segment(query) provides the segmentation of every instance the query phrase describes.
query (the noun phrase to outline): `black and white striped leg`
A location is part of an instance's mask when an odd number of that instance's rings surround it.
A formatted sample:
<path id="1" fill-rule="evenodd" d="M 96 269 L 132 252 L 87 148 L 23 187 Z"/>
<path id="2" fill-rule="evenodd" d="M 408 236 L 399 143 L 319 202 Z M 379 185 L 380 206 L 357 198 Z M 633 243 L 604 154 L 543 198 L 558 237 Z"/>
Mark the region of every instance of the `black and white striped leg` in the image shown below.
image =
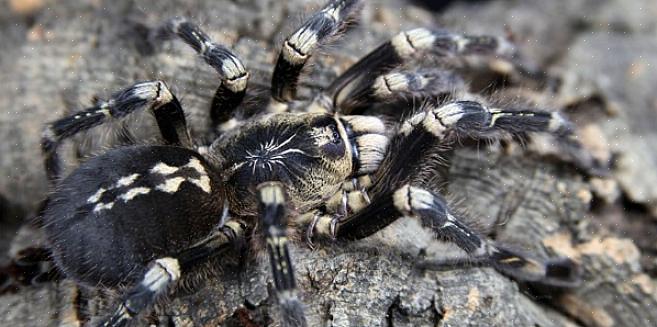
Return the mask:
<path id="1" fill-rule="evenodd" d="M 556 112 L 518 111 L 490 108 L 476 102 L 468 101 L 459 101 L 440 105 L 428 102 L 420 111 L 410 116 L 403 121 L 396 135 L 390 140 L 385 156 L 381 161 L 373 177 L 374 183 L 370 189 L 373 195 L 390 189 L 394 189 L 417 178 L 417 180 L 428 180 L 445 169 L 447 163 L 444 158 L 445 152 L 452 148 L 450 144 L 463 137 L 471 137 L 477 139 L 498 137 L 504 133 L 547 132 L 560 136 L 571 134 L 572 124 Z"/>
<path id="2" fill-rule="evenodd" d="M 371 175 L 373 183 L 368 192 L 375 197 L 379 193 L 399 187 L 417 177 L 421 180 L 431 178 L 425 174 L 433 174 L 443 169 L 445 163 L 442 158 L 445 146 L 458 137 L 469 136 L 477 138 L 498 136 L 503 132 L 517 133 L 524 132 L 547 132 L 559 135 L 568 135 L 572 130 L 571 123 L 555 112 L 517 111 L 489 108 L 479 103 L 468 101 L 461 101 L 439 105 L 429 102 L 418 112 L 406 118 L 402 123 L 395 136 L 389 139 L 385 134 L 385 125 L 375 117 L 355 116 L 340 116 L 351 143 L 354 176 Z"/>
<path id="3" fill-rule="evenodd" d="M 474 54 L 508 57 L 514 56 L 516 51 L 513 45 L 505 39 L 488 36 L 474 36 L 453 34 L 443 31 L 434 31 L 423 28 L 420 28 L 400 33 L 387 42 L 383 44 L 352 66 L 332 83 L 325 93 L 332 98 L 335 107 L 341 109 L 345 113 L 351 113 L 348 108 L 343 108 L 343 105 L 348 104 L 350 99 L 356 97 L 365 90 L 370 89 L 375 83 L 376 79 L 396 69 L 412 58 L 422 58 L 422 56 L 431 55 L 438 57 L 455 56 L 462 56 Z"/>
<path id="4" fill-rule="evenodd" d="M 126 298 L 115 312 L 105 321 L 99 324 L 99 326 L 106 327 L 115 327 L 124 326 L 133 318 L 139 314 L 153 303 L 159 295 L 163 294 L 171 288 L 181 276 L 181 269 L 179 260 L 172 257 L 164 257 L 156 260 L 150 264 L 141 282 L 135 287 L 128 292 Z"/>
<path id="5" fill-rule="evenodd" d="M 325 44 L 345 30 L 347 26 L 359 10 L 361 0 L 332 0 L 318 12 L 311 16 L 304 24 L 285 40 L 277 61 L 272 80 L 271 92 L 274 102 L 284 103 L 294 99 L 296 95 L 298 80 L 303 68 L 314 51 L 321 45 Z M 277 107 L 275 103 L 271 107 Z"/>
<path id="6" fill-rule="evenodd" d="M 360 113 L 364 107 L 371 107 L 372 103 L 392 103 L 400 100 L 423 99 L 445 95 L 453 94 L 455 90 L 463 89 L 464 85 L 464 81 L 455 73 L 438 69 L 421 69 L 413 71 L 397 70 L 383 74 L 375 78 L 371 84 L 357 84 L 354 89 L 350 91 L 350 96 L 342 100 L 340 104 L 341 110 L 354 113 Z"/>
<path id="7" fill-rule="evenodd" d="M 527 132 L 547 132 L 557 137 L 557 144 L 562 155 L 573 163 L 575 167 L 592 176 L 608 176 L 608 165 L 595 159 L 577 140 L 574 133 L 574 124 L 557 112 L 547 112 L 534 110 L 490 108 L 479 103 L 468 101 L 460 101 L 433 108 L 429 111 L 434 115 L 429 115 L 424 118 L 425 126 L 434 126 L 431 132 L 442 138 L 446 136 L 450 130 L 456 132 L 456 136 L 466 136 L 476 138 L 485 138 L 498 137 L 503 131 L 512 135 L 522 135 Z M 419 121 L 423 114 L 419 114 L 412 117 L 409 121 Z M 409 131 L 409 127 L 407 123 L 403 131 Z M 432 116 L 436 118 L 432 123 Z"/>
<path id="8" fill-rule="evenodd" d="M 393 193 L 393 202 L 396 209 L 405 215 L 419 218 L 424 226 L 435 232 L 436 237 L 454 242 L 458 246 L 470 255 L 471 259 L 476 262 L 489 264 L 501 272 L 522 281 L 538 282 L 555 286 L 571 286 L 576 283 L 577 275 L 575 266 L 572 261 L 562 258 L 541 261 L 518 251 L 513 250 L 500 244 L 496 244 L 482 237 L 462 223 L 458 217 L 449 209 L 443 197 L 438 194 L 431 192 L 419 187 L 405 185 Z"/>
<path id="9" fill-rule="evenodd" d="M 394 71 L 380 76 L 376 78 L 369 92 L 363 92 L 362 96 L 370 96 L 372 100 L 377 100 L 381 102 L 388 102 L 403 96 L 411 96 L 422 97 L 435 96 L 446 93 L 453 93 L 455 89 L 463 87 L 464 81 L 454 73 L 437 69 L 421 69 L 414 71 Z"/>
<path id="10" fill-rule="evenodd" d="M 234 220 L 228 222 L 205 239 L 188 249 L 174 256 L 157 259 L 150 264 L 141 281 L 128 292 L 116 311 L 98 325 L 104 327 L 115 327 L 124 326 L 132 319 L 154 304 L 156 300 L 170 290 L 187 270 L 199 263 L 220 255 L 224 253 L 245 236 L 245 224 L 240 221 Z"/>
<path id="11" fill-rule="evenodd" d="M 99 101 L 94 106 L 55 121 L 47 125 L 42 136 L 41 145 L 44 156 L 46 170 L 49 181 L 53 182 L 60 177 L 62 166 L 57 151 L 62 141 L 78 133 L 102 124 L 113 119 L 120 119 L 138 110 L 149 109 L 153 111 L 161 134 L 166 142 L 173 145 L 179 145 L 190 148 L 193 146 L 182 107 L 176 97 L 162 81 L 147 81 L 132 86 L 114 94 L 106 101 Z"/>
<path id="12" fill-rule="evenodd" d="M 427 131 L 442 141 L 451 131 L 459 136 L 470 136 L 475 138 L 499 136 L 500 132 L 507 132 L 513 134 L 529 132 L 545 132 L 560 136 L 570 135 L 573 131 L 573 124 L 556 112 L 545 112 L 533 110 L 513 110 L 494 108 L 490 108 L 480 103 L 471 101 L 458 101 L 439 106 L 432 104 L 425 105 L 424 110 L 412 116 L 403 123 L 399 133 L 404 137 L 417 130 L 417 125 L 422 125 L 424 131 Z"/>
<path id="13" fill-rule="evenodd" d="M 211 118 L 215 127 L 228 121 L 233 115 L 235 110 L 242 102 L 246 93 L 249 74 L 244 65 L 237 55 L 228 48 L 213 42 L 207 34 L 205 33 L 196 25 L 184 18 L 174 18 L 166 23 L 156 31 L 156 37 L 167 38 L 177 36 L 190 46 L 211 66 L 219 73 L 221 83 L 214 96 L 211 109 Z"/>
<path id="14" fill-rule="evenodd" d="M 358 240 L 371 235 L 380 230 L 399 218 L 405 216 L 415 217 L 420 220 L 423 226 L 432 230 L 438 239 L 451 241 L 465 251 L 475 263 L 485 263 L 496 268 L 500 272 L 522 281 L 536 282 L 548 285 L 563 287 L 572 286 L 577 282 L 576 268 L 573 262 L 563 258 L 543 260 L 536 259 L 502 245 L 496 244 L 484 238 L 461 222 L 460 218 L 449 209 L 442 195 L 421 188 L 406 184 L 398 189 L 380 194 L 371 204 L 357 213 L 344 219 L 336 221 L 327 217 L 317 223 L 317 231 L 333 238 L 347 240 Z"/>
<path id="15" fill-rule="evenodd" d="M 258 186 L 258 197 L 260 205 L 260 218 L 262 223 L 275 286 L 281 310 L 281 325 L 287 327 L 307 326 L 302 302 L 298 299 L 294 271 L 288 246 L 288 240 L 286 232 L 286 210 L 285 192 L 282 184 L 277 182 L 267 182 Z"/>
<path id="16" fill-rule="evenodd" d="M 444 259 L 426 258 L 421 260 L 417 263 L 417 267 L 429 270 L 434 270 L 441 271 L 477 267 L 488 266 L 493 267 L 505 275 L 524 281 L 537 283 L 566 288 L 575 287 L 581 282 L 580 273 L 576 265 L 569 258 L 552 258 L 547 262 L 542 264 L 538 259 L 532 259 L 531 255 L 515 249 L 505 248 L 503 245 L 497 244 L 494 256 L 487 255 L 479 256 L 472 256 L 464 258 L 454 258 Z M 544 268 L 545 272 L 539 272 Z M 525 260 L 518 259 L 523 257 Z"/>
<path id="17" fill-rule="evenodd" d="M 326 237 L 348 240 L 357 240 L 371 235 L 384 228 L 402 216 L 414 216 L 421 220 L 424 225 L 434 231 L 437 237 L 451 240 L 477 261 L 486 261 L 502 272 L 520 279 L 541 282 L 557 286 L 570 284 L 574 269 L 572 263 L 561 259 L 543 262 L 529 258 L 518 252 L 493 244 L 465 226 L 455 214 L 449 210 L 443 198 L 438 194 L 413 186 L 418 181 L 423 181 L 427 173 L 432 174 L 440 167 L 440 145 L 444 143 L 449 131 L 487 131 L 491 129 L 512 129 L 507 126 L 516 126 L 516 121 L 512 124 L 499 119 L 528 119 L 531 127 L 524 130 L 535 130 L 557 131 L 556 125 L 564 121 L 551 122 L 551 114 L 537 118 L 532 115 L 503 116 L 495 117 L 496 111 L 491 111 L 479 104 L 470 102 L 456 102 L 441 106 L 428 106 L 422 111 L 408 118 L 402 125 L 398 133 L 390 142 L 389 148 L 373 178 L 373 185 L 369 188 L 371 197 L 369 205 L 346 217 L 322 216 L 312 222 L 315 233 Z"/>

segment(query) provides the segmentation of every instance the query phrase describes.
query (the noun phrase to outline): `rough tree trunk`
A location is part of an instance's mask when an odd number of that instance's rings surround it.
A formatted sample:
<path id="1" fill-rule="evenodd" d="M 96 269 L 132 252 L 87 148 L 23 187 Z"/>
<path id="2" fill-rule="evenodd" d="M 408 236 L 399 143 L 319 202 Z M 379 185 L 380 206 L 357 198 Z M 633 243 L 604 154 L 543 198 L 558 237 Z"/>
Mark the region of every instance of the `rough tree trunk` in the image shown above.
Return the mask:
<path id="1" fill-rule="evenodd" d="M 612 178 L 588 178 L 554 154 L 548 142 L 533 141 L 527 150 L 515 146 L 456 150 L 450 170 L 448 191 L 479 225 L 494 237 L 542 257 L 569 256 L 581 266 L 583 282 L 579 288 L 557 292 L 521 286 L 487 267 L 444 272 L 424 271 L 415 266 L 418 250 L 426 248 L 429 257 L 456 251 L 452 246 L 433 244 L 411 219 L 404 219 L 369 239 L 351 244 L 326 245 L 313 252 L 301 246 L 293 250 L 301 292 L 312 326 L 657 326 L 657 290 L 655 283 L 657 244 L 654 240 L 657 206 L 657 150 L 657 97 L 651 87 L 657 82 L 656 4 L 650 1 L 493 1 L 471 5 L 456 3 L 440 13 L 432 13 L 397 0 L 368 2 L 362 24 L 328 56 L 318 58 L 312 73 L 304 81 L 305 90 L 324 86 L 344 68 L 396 32 L 406 28 L 442 24 L 452 30 L 501 35 L 508 26 L 527 55 L 559 79 L 559 83 L 522 92 L 537 103 L 562 108 L 579 124 L 581 141 L 599 158 L 615 161 Z M 17 222 L 30 214 L 47 192 L 37 143 L 43 123 L 59 117 L 68 108 L 78 108 L 138 80 L 163 78 L 182 99 L 194 132 L 201 135 L 210 120 L 207 110 L 218 81 L 215 74 L 178 41 L 154 49 L 144 38 L 146 29 L 171 16 L 186 15 L 200 23 L 216 41 L 234 46 L 254 75 L 251 85 L 266 86 L 280 39 L 299 21 L 297 13 L 314 8 L 303 1 L 243 0 L 232 1 L 146 0 L 50 2 L 46 1 L 0 1 L 0 33 L 0 77 L 0 165 L 1 243 L 6 250 Z M 170 317 L 159 321 L 180 326 L 262 326 L 278 321 L 265 259 L 248 260 L 244 273 L 233 264 L 192 292 L 178 294 L 170 304 L 158 309 L 156 315 Z M 93 295 L 67 281 L 26 288 L 0 296 L 0 326 L 74 326 L 79 306 L 90 315 L 107 313 L 102 300 L 85 301 Z M 27 231 L 13 240 L 13 249 L 38 238 L 37 233 Z M 153 131 L 146 129 L 139 134 L 149 138 Z M 515 91 L 499 90 L 501 96 Z"/>

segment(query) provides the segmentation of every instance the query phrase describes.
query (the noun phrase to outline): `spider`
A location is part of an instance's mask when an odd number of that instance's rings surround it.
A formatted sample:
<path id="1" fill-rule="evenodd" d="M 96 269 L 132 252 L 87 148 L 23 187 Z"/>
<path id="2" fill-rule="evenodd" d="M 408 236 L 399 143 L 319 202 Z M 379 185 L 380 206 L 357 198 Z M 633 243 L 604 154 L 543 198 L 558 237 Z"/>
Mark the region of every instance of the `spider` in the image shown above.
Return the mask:
<path id="1" fill-rule="evenodd" d="M 41 139 L 47 175 L 54 189 L 42 213 L 43 226 L 56 266 L 68 277 L 83 285 L 113 289 L 128 287 L 112 314 L 102 320 L 99 326 L 124 326 L 184 281 L 198 267 L 212 259 L 225 255 L 236 243 L 262 244 L 268 253 L 283 326 L 307 326 L 303 304 L 299 301 L 289 243 L 305 240 L 310 247 L 317 239 L 350 241 L 366 238 L 403 216 L 417 219 L 439 239 L 452 241 L 469 255 L 468 260 L 490 265 L 501 272 L 518 279 L 557 286 L 571 285 L 577 267 L 565 258 L 541 260 L 484 237 L 463 223 L 463 217 L 450 208 L 431 180 L 443 164 L 441 159 L 459 138 L 490 139 L 506 133 L 546 132 L 562 137 L 572 133 L 572 124 L 555 112 L 496 108 L 474 101 L 439 100 L 461 82 L 455 74 L 434 68 L 407 69 L 406 64 L 427 57 L 464 56 L 473 54 L 508 57 L 516 56 L 516 50 L 506 39 L 487 36 L 467 36 L 421 28 L 399 33 L 360 60 L 308 101 L 296 100 L 299 77 L 314 51 L 343 32 L 359 13 L 361 0 L 331 0 L 284 41 L 273 72 L 270 100 L 259 107 L 259 112 L 242 120 L 240 114 L 250 74 L 235 52 L 214 42 L 197 26 L 185 18 L 173 18 L 155 30 L 157 37 L 182 39 L 218 72 L 221 81 L 210 109 L 217 136 L 210 144 L 200 144 L 191 137 L 181 104 L 164 81 L 143 81 L 116 93 L 107 100 L 48 124 Z M 59 147 L 65 140 L 81 132 L 141 110 L 152 111 L 165 144 L 121 146 L 87 160 L 67 176 L 63 176 Z M 402 118 L 395 122 L 367 113 L 377 104 L 398 104 Z M 398 101 L 410 95 L 424 99 L 424 104 L 417 107 Z"/>

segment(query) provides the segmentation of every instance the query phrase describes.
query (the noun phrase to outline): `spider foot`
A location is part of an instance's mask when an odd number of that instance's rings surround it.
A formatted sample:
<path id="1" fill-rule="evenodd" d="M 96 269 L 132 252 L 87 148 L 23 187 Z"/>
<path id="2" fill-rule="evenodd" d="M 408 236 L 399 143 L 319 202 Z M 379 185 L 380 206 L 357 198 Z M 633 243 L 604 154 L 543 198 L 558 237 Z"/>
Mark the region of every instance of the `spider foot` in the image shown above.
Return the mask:
<path id="1" fill-rule="evenodd" d="M 337 226 L 340 221 L 344 219 L 344 215 L 337 214 L 335 215 L 327 215 L 315 214 L 310 222 L 306 231 L 305 239 L 306 243 L 311 250 L 315 249 L 313 240 L 316 233 L 323 236 L 327 236 L 329 239 L 334 240 L 336 239 L 336 234 Z"/>
<path id="2" fill-rule="evenodd" d="M 556 287 L 567 288 L 572 288 L 577 286 L 581 281 L 580 272 L 576 263 L 569 259 L 564 257 L 540 260 L 510 249 L 497 247 L 491 254 L 491 264 L 495 269 L 504 274 L 517 280 Z"/>
<path id="3" fill-rule="evenodd" d="M 581 281 L 581 275 L 576 263 L 567 258 L 553 258 L 542 260 L 536 259 L 512 250 L 498 247 L 491 251 L 491 255 L 474 256 L 462 258 L 432 259 L 428 259 L 421 256 L 416 264 L 417 268 L 438 271 L 444 271 L 487 266 L 495 268 L 499 272 L 520 282 L 526 282 L 562 288 L 573 288 L 578 286 Z"/>

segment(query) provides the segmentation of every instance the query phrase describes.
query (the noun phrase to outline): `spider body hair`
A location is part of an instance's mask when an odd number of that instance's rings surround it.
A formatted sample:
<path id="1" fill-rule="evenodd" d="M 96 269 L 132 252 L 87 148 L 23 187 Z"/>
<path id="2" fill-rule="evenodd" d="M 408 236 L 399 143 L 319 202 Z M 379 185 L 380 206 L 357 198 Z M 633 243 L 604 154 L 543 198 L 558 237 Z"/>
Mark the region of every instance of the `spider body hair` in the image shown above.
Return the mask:
<path id="1" fill-rule="evenodd" d="M 270 103 L 260 106 L 260 111 L 242 121 L 239 112 L 248 84 L 249 70 L 231 50 L 215 43 L 198 27 L 184 18 L 171 19 L 155 31 L 155 36 L 177 37 L 192 47 L 219 74 L 220 82 L 210 111 L 217 138 L 210 144 L 199 144 L 190 135 L 181 104 L 163 81 L 139 82 L 88 108 L 47 124 L 41 140 L 47 174 L 54 189 L 41 217 L 55 263 L 67 276 L 84 285 L 127 289 L 114 311 L 100 323 L 104 326 L 125 326 L 181 283 L 199 265 L 224 257 L 238 244 L 260 245 L 267 251 L 283 326 L 308 326 L 303 304 L 299 298 L 290 246 L 303 240 L 312 248 L 314 239 L 349 241 L 364 239 L 403 217 L 414 219 L 436 239 L 451 241 L 467 254 L 471 261 L 495 267 L 499 272 L 518 279 L 560 287 L 571 286 L 578 281 L 574 263 L 564 259 L 540 259 L 485 238 L 463 222 L 462 211 L 452 209 L 434 182 L 447 165 L 445 158 L 460 138 L 489 139 L 507 133 L 545 132 L 561 138 L 572 134 L 572 125 L 558 113 L 530 109 L 514 110 L 492 107 L 476 101 L 436 101 L 441 96 L 462 85 L 461 77 L 431 67 L 407 71 L 400 69 L 406 61 L 429 55 L 441 57 L 477 54 L 514 57 L 516 49 L 505 39 L 483 36 L 466 36 L 421 28 L 397 34 L 347 70 L 309 102 L 295 101 L 299 76 L 312 53 L 326 41 L 342 32 L 358 11 L 360 0 L 332 0 L 284 41 L 273 72 Z M 141 110 L 152 111 L 165 144 L 124 146 L 91 158 L 63 179 L 58 148 L 69 137 Z M 395 104 L 409 96 L 425 98 L 423 107 L 415 108 L 400 104 L 400 120 L 382 118 L 367 112 L 378 103 Z"/>
<path id="2" fill-rule="evenodd" d="M 45 230 L 49 238 L 53 255 L 58 266 L 65 268 L 66 275 L 91 286 L 99 284 L 110 286 L 133 283 L 135 278 L 141 277 L 147 265 L 137 263 L 147 262 L 154 257 L 161 257 L 192 245 L 192 241 L 201 239 L 217 224 L 222 212 L 222 204 L 212 199 L 222 197 L 224 191 L 219 179 L 205 159 L 190 150 L 159 146 L 136 146 L 113 150 L 90 159 L 61 182 L 54 193 L 45 212 Z M 148 239 L 135 238 L 131 235 L 149 235 Z M 150 222 L 135 217 L 154 217 Z M 99 254 L 98 249 L 113 249 Z M 94 243 L 94 247 L 85 246 Z"/>

